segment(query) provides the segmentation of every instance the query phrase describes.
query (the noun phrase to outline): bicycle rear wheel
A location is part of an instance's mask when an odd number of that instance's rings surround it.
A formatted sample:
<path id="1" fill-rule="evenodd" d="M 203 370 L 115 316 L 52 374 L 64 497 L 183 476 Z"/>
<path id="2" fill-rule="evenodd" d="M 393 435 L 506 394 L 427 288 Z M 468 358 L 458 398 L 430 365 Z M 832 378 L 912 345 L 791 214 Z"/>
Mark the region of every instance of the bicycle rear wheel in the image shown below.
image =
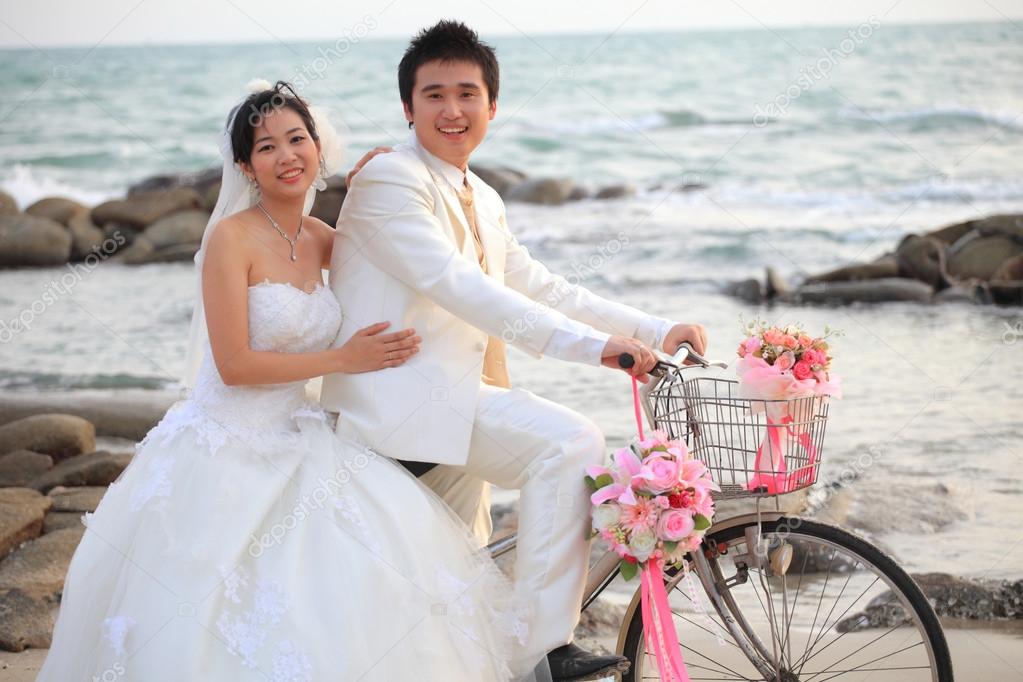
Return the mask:
<path id="1" fill-rule="evenodd" d="M 938 619 L 918 586 L 890 557 L 863 540 L 835 527 L 795 518 L 784 518 L 762 524 L 762 536 L 768 559 L 760 562 L 747 546 L 746 530 L 756 522 L 707 534 L 703 547 L 712 584 L 718 584 L 716 606 L 695 572 L 687 579 L 681 570 L 666 576 L 669 602 L 691 680 L 772 680 L 780 682 L 858 681 L 951 682 L 953 678 L 950 656 Z M 622 682 L 660 679 L 653 657 L 646 651 L 640 610 L 636 608 L 627 626 L 624 651 L 633 666 Z M 790 551 L 787 569 L 781 570 Z M 691 569 L 696 558 L 687 557 Z"/>

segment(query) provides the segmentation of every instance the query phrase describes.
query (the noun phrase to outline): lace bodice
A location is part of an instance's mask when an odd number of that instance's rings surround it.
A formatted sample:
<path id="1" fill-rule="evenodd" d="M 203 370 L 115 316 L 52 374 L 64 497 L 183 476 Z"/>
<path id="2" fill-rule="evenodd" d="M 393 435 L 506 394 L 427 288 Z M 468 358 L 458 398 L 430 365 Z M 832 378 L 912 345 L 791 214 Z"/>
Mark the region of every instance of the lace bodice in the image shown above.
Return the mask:
<path id="1" fill-rule="evenodd" d="M 173 431 L 186 425 L 198 426 L 206 435 L 214 451 L 229 438 L 240 437 L 257 443 L 270 434 L 293 431 L 293 419 L 296 413 L 316 409 L 306 403 L 305 381 L 259 386 L 229 386 L 224 383 L 213 360 L 211 349 L 207 347 L 194 387 L 188 399 L 167 415 L 165 427 Z M 292 353 L 314 352 L 327 349 L 338 334 L 342 318 L 340 306 L 330 290 L 320 284 L 309 293 L 287 283 L 265 282 L 248 287 L 249 340 L 253 350 Z"/>

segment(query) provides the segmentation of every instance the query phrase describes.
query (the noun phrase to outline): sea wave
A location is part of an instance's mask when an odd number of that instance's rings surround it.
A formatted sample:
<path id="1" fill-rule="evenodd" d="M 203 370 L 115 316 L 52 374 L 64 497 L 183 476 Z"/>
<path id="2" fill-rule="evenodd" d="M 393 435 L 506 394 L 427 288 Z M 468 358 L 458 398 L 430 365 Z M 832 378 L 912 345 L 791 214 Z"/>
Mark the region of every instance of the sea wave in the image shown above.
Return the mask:
<path id="1" fill-rule="evenodd" d="M 917 132 L 931 132 L 939 130 L 975 127 L 993 127 L 1012 132 L 1023 132 L 1023 114 L 1007 112 L 992 112 L 965 106 L 947 106 L 945 107 L 927 107 L 904 110 L 887 110 L 867 111 L 851 108 L 844 110 L 843 115 L 846 119 L 873 123 L 878 122 L 891 124 Z"/>
<path id="2" fill-rule="evenodd" d="M 87 189 L 68 182 L 46 171 L 23 164 L 14 164 L 0 176 L 0 189 L 11 195 L 22 209 L 38 200 L 46 197 L 59 196 L 70 198 L 89 206 L 95 205 L 115 196 L 117 192 L 109 192 Z"/>
<path id="3" fill-rule="evenodd" d="M 618 117 L 612 116 L 568 122 L 556 122 L 545 127 L 560 135 L 570 135 L 583 136 L 604 133 L 644 131 L 718 125 L 749 125 L 751 121 L 750 117 L 736 118 L 707 116 L 689 109 L 657 111 L 635 116 Z"/>
<path id="4" fill-rule="evenodd" d="M 99 389 L 121 389 L 128 388 L 161 389 L 173 387 L 175 383 L 164 378 L 125 374 L 64 374 L 58 373 L 0 370 L 0 388 L 7 390 L 29 389 L 38 390 Z"/>

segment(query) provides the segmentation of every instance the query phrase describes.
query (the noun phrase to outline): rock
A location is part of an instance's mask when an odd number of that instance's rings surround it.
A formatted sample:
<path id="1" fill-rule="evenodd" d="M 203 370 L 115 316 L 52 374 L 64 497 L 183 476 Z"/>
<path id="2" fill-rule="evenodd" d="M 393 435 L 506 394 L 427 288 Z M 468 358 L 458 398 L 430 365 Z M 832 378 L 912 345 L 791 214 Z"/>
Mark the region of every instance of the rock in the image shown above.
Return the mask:
<path id="1" fill-rule="evenodd" d="M 16 215 L 20 213 L 16 200 L 9 194 L 0 190 L 0 216 L 5 215 Z"/>
<path id="2" fill-rule="evenodd" d="M 725 288 L 725 293 L 734 296 L 751 303 L 761 303 L 764 299 L 764 293 L 760 281 L 752 278 L 728 284 Z"/>
<path id="3" fill-rule="evenodd" d="M 111 250 L 107 255 L 114 252 L 118 246 L 117 241 L 112 239 L 109 243 L 104 244 L 106 237 L 103 231 L 92 222 L 90 209 L 83 209 L 71 215 L 67 223 L 67 227 L 72 237 L 71 259 L 80 260 L 91 253 L 104 254 L 104 246 Z"/>
<path id="4" fill-rule="evenodd" d="M 992 302 L 990 293 L 986 287 L 970 282 L 957 283 L 936 293 L 933 299 L 935 302 L 946 303 L 963 303 L 986 304 Z"/>
<path id="5" fill-rule="evenodd" d="M 1018 241 L 1023 241 L 1023 214 L 1000 214 L 986 217 L 969 223 L 980 236 L 985 237 L 999 235 L 1010 237 Z"/>
<path id="6" fill-rule="evenodd" d="M 1023 580 L 1011 581 L 976 581 L 941 573 L 913 574 L 913 579 L 921 588 L 939 617 L 976 620 L 1017 619 L 1023 617 Z M 890 591 L 886 591 L 873 599 L 862 612 L 853 615 L 839 622 L 837 628 L 838 632 L 852 632 L 875 628 L 890 628 L 909 622 L 909 618 L 899 602 Z"/>
<path id="7" fill-rule="evenodd" d="M 551 178 L 540 178 L 538 179 L 526 180 L 512 187 L 508 192 L 507 199 L 511 201 L 548 205 L 556 205 L 564 203 L 571 194 L 573 186 L 572 180 Z"/>
<path id="8" fill-rule="evenodd" d="M 142 229 L 154 223 L 161 218 L 182 211 L 203 207 L 203 198 L 194 188 L 180 187 L 163 191 L 147 191 L 134 194 L 123 200 L 108 201 L 93 208 L 91 216 L 94 223 L 105 226 L 109 223 L 122 223 L 137 229 Z"/>
<path id="9" fill-rule="evenodd" d="M 342 188 L 338 189 L 328 189 L 317 193 L 310 215 L 317 218 L 333 228 L 336 225 L 342 205 L 347 193 L 342 184 Z"/>
<path id="10" fill-rule="evenodd" d="M 26 450 L 17 450 L 0 456 L 0 487 L 8 487 L 12 486 L 23 487 L 53 467 L 53 461 L 50 456 Z"/>
<path id="11" fill-rule="evenodd" d="M 526 180 L 527 176 L 523 173 L 514 169 L 504 166 L 477 166 L 473 165 L 469 168 L 488 185 L 494 189 L 502 197 L 506 197 L 509 191 L 515 186 Z"/>
<path id="12" fill-rule="evenodd" d="M 66 459 L 32 481 L 29 487 L 45 493 L 57 486 L 106 486 L 115 481 L 131 460 L 131 454 L 113 454 L 102 450 Z"/>
<path id="13" fill-rule="evenodd" d="M 40 414 L 14 421 L 0 427 L 0 454 L 24 449 L 52 456 L 55 462 L 87 452 L 95 451 L 95 428 L 91 423 L 79 417 L 65 414 Z"/>
<path id="14" fill-rule="evenodd" d="M 187 210 L 162 218 L 146 228 L 141 236 L 148 240 L 158 250 L 165 247 L 186 244 L 197 244 L 201 242 L 210 214 L 203 210 Z"/>
<path id="15" fill-rule="evenodd" d="M 958 279 L 967 279 L 974 278 L 986 281 L 990 280 L 1003 262 L 1023 253 L 1023 243 L 1019 243 L 1012 237 L 1000 235 L 985 237 L 978 232 L 971 232 L 958 240 L 948 248 L 948 271 L 951 276 Z"/>
<path id="16" fill-rule="evenodd" d="M 48 197 L 37 201 L 25 209 L 24 214 L 49 219 L 67 226 L 72 215 L 88 208 L 82 204 L 72 199 L 61 197 Z"/>
<path id="17" fill-rule="evenodd" d="M 52 511 L 59 512 L 77 512 L 81 513 L 94 511 L 108 488 L 103 486 L 66 488 L 61 485 L 50 490 L 48 495 L 53 501 Z"/>
<path id="18" fill-rule="evenodd" d="M 13 652 L 20 652 L 27 648 L 48 648 L 51 644 L 51 637 L 54 624 L 54 608 L 42 599 L 33 598 L 20 589 L 15 588 L 0 591 L 0 649 Z"/>
<path id="19" fill-rule="evenodd" d="M 852 282 L 828 282 L 803 285 L 780 299 L 786 302 L 799 303 L 830 304 L 873 303 L 896 301 L 930 301 L 934 289 L 924 283 L 909 279 L 891 278 L 884 278 L 875 280 Z"/>
<path id="20" fill-rule="evenodd" d="M 169 246 L 158 249 L 151 254 L 146 262 L 151 263 L 163 263 L 190 262 L 194 260 L 195 255 L 201 246 L 201 242 L 195 242 Z"/>
<path id="21" fill-rule="evenodd" d="M 614 199 L 634 196 L 637 192 L 636 187 L 630 184 L 618 184 L 604 187 L 598 190 L 595 195 L 595 199 Z"/>
<path id="22" fill-rule="evenodd" d="M 788 287 L 785 281 L 773 267 L 767 266 L 765 276 L 765 297 L 770 300 L 787 293 Z"/>
<path id="23" fill-rule="evenodd" d="M 1002 262 L 992 275 L 991 282 L 1000 282 L 1023 281 L 1023 253 L 1009 258 Z"/>
<path id="24" fill-rule="evenodd" d="M 591 193 L 589 189 L 580 185 L 575 185 L 572 189 L 566 201 L 578 201 L 590 198 L 591 197 Z"/>
<path id="25" fill-rule="evenodd" d="M 47 218 L 19 214 L 17 215 L 0 215 L 0 267 L 47 266 L 66 264 L 70 256 L 72 240 L 71 235 L 61 224 Z"/>
<path id="26" fill-rule="evenodd" d="M 0 425 L 29 416 L 56 412 L 76 415 L 94 424 L 97 435 L 123 438 L 133 442 L 141 441 L 145 436 L 160 420 L 179 395 L 177 391 L 135 389 L 129 389 L 112 394 L 103 390 L 85 390 L 39 394 L 0 394 Z"/>
<path id="27" fill-rule="evenodd" d="M 806 278 L 805 283 L 813 283 L 843 281 L 859 281 L 895 277 L 899 276 L 899 269 L 894 255 L 886 255 L 870 263 L 850 265 Z"/>
<path id="28" fill-rule="evenodd" d="M 77 512 L 55 512 L 51 511 L 45 515 L 43 522 L 42 534 L 46 534 L 67 528 L 78 528 L 83 526 L 82 519 L 83 513 Z"/>
<path id="29" fill-rule="evenodd" d="M 52 507 L 52 500 L 34 490 L 26 488 L 2 488 L 0 492 L 0 559 L 23 543 L 36 537 L 41 533 L 45 514 Z"/>
<path id="30" fill-rule="evenodd" d="M 24 544 L 0 563 L 0 590 L 9 589 L 19 589 L 30 597 L 55 600 L 59 598 L 72 556 L 86 529 L 82 527 L 59 530 L 41 536 Z"/>
<path id="31" fill-rule="evenodd" d="M 992 282 L 987 286 L 992 301 L 1002 305 L 1023 305 L 1023 281 L 1010 282 L 1002 281 Z"/>
<path id="32" fill-rule="evenodd" d="M 673 192 L 685 193 L 699 191 L 707 189 L 709 187 L 704 183 L 684 182 L 674 187 Z"/>
<path id="33" fill-rule="evenodd" d="M 975 225 L 978 221 L 966 221 L 966 222 L 949 225 L 925 234 L 924 237 L 935 239 L 947 246 L 953 243 L 966 234 L 972 231 Z"/>
<path id="34" fill-rule="evenodd" d="M 901 241 L 896 250 L 895 258 L 899 275 L 920 281 L 927 284 L 933 288 L 942 288 L 949 282 L 946 267 L 946 245 L 937 239 L 915 235 L 909 235 Z"/>
<path id="35" fill-rule="evenodd" d="M 156 250 L 153 244 L 144 236 L 141 235 L 134 238 L 129 245 L 122 249 L 118 254 L 118 259 L 128 265 L 139 265 L 148 263 L 152 257 Z"/>
<path id="36" fill-rule="evenodd" d="M 597 599 L 580 614 L 580 619 L 575 631 L 575 638 L 592 642 L 602 640 L 615 639 L 625 616 L 626 606 L 622 604 L 616 604 L 604 599 Z M 640 582 L 634 578 L 634 582 Z M 591 647 L 585 647 L 592 651 Z"/>
<path id="37" fill-rule="evenodd" d="M 222 168 L 216 167 L 195 172 L 191 172 L 151 176 L 130 187 L 127 194 L 131 197 L 156 191 L 165 191 L 170 189 L 182 187 L 195 189 L 200 195 L 207 196 L 211 188 L 219 189 L 222 176 Z M 214 200 L 207 208 L 211 209 L 216 202 L 215 195 Z"/>

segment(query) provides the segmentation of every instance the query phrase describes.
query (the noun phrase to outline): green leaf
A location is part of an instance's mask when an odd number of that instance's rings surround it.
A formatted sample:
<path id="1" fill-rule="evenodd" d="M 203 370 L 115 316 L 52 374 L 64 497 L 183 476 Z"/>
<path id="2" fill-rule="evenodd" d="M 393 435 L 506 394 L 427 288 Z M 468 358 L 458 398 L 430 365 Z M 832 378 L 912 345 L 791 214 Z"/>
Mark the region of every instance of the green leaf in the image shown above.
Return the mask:
<path id="1" fill-rule="evenodd" d="M 708 529 L 711 525 L 711 521 L 706 517 L 700 514 L 695 514 L 693 518 L 695 523 L 695 530 L 700 531 Z"/>
<path id="2" fill-rule="evenodd" d="M 638 573 L 638 565 L 624 560 L 621 560 L 619 568 L 622 576 L 624 580 L 629 581 Z"/>
<path id="3" fill-rule="evenodd" d="M 595 480 L 591 476 L 587 475 L 584 478 L 585 483 L 590 489 L 594 490 L 598 490 Z"/>
<path id="4" fill-rule="evenodd" d="M 614 480 L 610 474 L 602 474 L 595 479 L 595 484 L 597 489 L 599 489 L 614 483 Z"/>
<path id="5" fill-rule="evenodd" d="M 665 541 L 663 544 L 665 552 L 670 553 L 674 552 L 677 549 L 678 543 L 673 541 Z"/>

